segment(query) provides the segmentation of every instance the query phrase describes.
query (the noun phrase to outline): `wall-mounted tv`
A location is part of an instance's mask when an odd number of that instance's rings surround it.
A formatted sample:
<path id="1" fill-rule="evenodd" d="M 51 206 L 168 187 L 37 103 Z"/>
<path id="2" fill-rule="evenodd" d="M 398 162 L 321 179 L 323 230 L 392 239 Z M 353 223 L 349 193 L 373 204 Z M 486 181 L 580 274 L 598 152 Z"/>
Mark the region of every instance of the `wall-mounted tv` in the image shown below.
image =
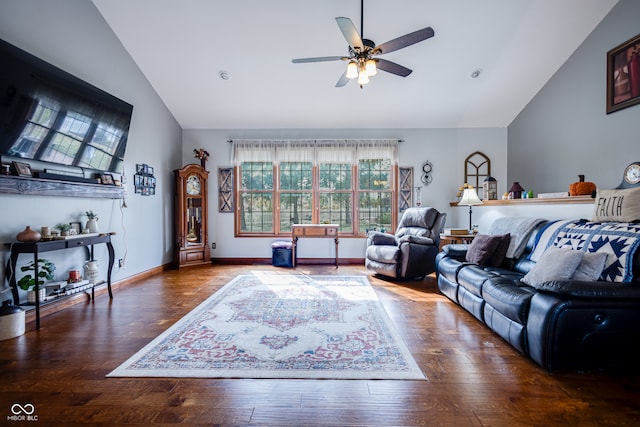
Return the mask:
<path id="1" fill-rule="evenodd" d="M 78 78 L 0 39 L 0 157 L 5 158 L 33 160 L 98 171 L 122 173 L 124 157 L 133 106 Z"/>

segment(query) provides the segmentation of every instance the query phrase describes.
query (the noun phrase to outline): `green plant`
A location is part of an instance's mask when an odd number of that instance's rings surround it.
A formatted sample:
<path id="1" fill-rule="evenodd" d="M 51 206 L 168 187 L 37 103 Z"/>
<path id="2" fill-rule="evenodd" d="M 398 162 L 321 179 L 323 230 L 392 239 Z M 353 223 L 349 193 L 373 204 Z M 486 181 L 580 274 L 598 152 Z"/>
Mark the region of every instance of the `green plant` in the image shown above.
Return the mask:
<path id="1" fill-rule="evenodd" d="M 50 281 L 54 278 L 53 274 L 56 268 L 54 264 L 48 260 L 44 259 L 38 259 L 38 284 L 41 285 L 45 283 L 45 279 Z M 31 274 L 27 274 L 18 281 L 18 287 L 24 290 L 29 290 L 36 284 L 35 277 Z M 23 272 L 32 271 L 35 273 L 35 264 L 33 261 L 32 261 L 19 269 Z"/>
<path id="2" fill-rule="evenodd" d="M 66 223 L 59 223 L 55 225 L 55 228 L 59 230 L 61 233 L 69 231 L 71 227 L 70 224 Z"/>
<path id="3" fill-rule="evenodd" d="M 85 212 L 85 216 L 90 220 L 98 220 L 98 215 L 92 212 L 94 211 L 90 210 Z"/>

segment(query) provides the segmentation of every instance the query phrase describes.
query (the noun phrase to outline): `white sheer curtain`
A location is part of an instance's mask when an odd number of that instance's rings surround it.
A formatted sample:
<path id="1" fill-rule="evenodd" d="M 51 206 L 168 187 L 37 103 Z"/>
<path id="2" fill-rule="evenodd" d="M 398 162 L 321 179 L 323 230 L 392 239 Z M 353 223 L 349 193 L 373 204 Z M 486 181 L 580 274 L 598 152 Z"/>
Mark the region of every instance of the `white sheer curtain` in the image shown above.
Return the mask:
<path id="1" fill-rule="evenodd" d="M 232 163 L 238 166 L 243 162 L 299 162 L 328 163 L 353 163 L 359 160 L 370 159 L 390 159 L 394 166 L 398 161 L 398 139 L 370 139 L 350 140 L 346 139 L 340 140 L 333 139 L 317 140 L 255 140 L 233 140 Z"/>
<path id="2" fill-rule="evenodd" d="M 398 144 L 398 140 L 363 140 L 355 142 L 357 153 L 357 160 L 376 159 L 390 159 L 392 165 L 397 165 L 398 161 L 398 154 L 397 150 Z"/>
<path id="3" fill-rule="evenodd" d="M 239 166 L 244 162 L 276 162 L 276 148 L 279 142 L 271 140 L 233 140 L 232 159 L 232 163 L 237 166 Z"/>
<path id="4" fill-rule="evenodd" d="M 355 146 L 346 140 L 339 141 L 335 140 L 318 140 L 316 146 L 316 157 L 318 163 L 343 163 L 352 164 L 355 157 Z"/>
<path id="5" fill-rule="evenodd" d="M 308 162 L 315 163 L 315 140 L 287 140 L 280 143 L 277 148 L 277 158 L 278 162 Z"/>

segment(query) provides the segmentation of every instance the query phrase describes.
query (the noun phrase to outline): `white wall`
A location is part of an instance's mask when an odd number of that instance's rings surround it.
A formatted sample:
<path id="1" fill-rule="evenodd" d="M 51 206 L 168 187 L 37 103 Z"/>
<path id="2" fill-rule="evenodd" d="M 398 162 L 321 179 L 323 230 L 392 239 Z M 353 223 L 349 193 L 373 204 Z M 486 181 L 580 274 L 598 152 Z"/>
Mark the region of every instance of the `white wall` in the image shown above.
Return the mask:
<path id="1" fill-rule="evenodd" d="M 193 156 L 193 148 L 205 148 L 211 155 L 206 167 L 210 172 L 209 196 L 210 200 L 210 215 L 209 241 L 217 243 L 217 248 L 212 251 L 212 258 L 267 258 L 271 256 L 270 246 L 275 238 L 234 238 L 234 214 L 218 212 L 217 175 L 218 167 L 231 167 L 231 144 L 227 143 L 228 139 L 256 138 L 309 138 L 396 138 L 404 140 L 399 146 L 399 163 L 401 167 L 414 167 L 414 185 L 423 185 L 422 205 L 434 207 L 448 214 L 447 226 L 463 225 L 467 222 L 466 209 L 448 206 L 455 198 L 458 188 L 464 181 L 464 158 L 476 151 L 481 151 L 491 159 L 492 173 L 499 182 L 499 187 L 503 192 L 506 179 L 506 129 L 485 128 L 481 129 L 346 129 L 328 130 L 324 129 L 248 130 L 183 130 L 183 164 L 199 162 Z M 298 255 L 302 258 L 328 258 L 334 255 L 333 241 L 329 239 L 317 239 L 310 243 L 301 239 Z M 339 255 L 345 258 L 364 258 L 365 238 L 344 238 L 340 240 Z M 426 186 L 420 182 L 419 172 L 427 159 L 433 164 L 433 182 Z"/>
<path id="2" fill-rule="evenodd" d="M 569 184 L 576 181 L 579 174 L 584 174 L 587 181 L 593 182 L 600 188 L 613 188 L 621 183 L 623 169 L 634 161 L 640 161 L 640 141 L 638 137 L 638 120 L 640 116 L 640 104 L 606 115 L 606 52 L 640 33 L 640 0 L 621 0 L 619 2 L 528 105 L 508 127 L 509 148 L 508 161 L 508 176 L 510 181 L 518 181 L 526 188 L 531 188 L 536 192 L 547 192 L 568 191 Z"/>
<path id="3" fill-rule="evenodd" d="M 0 0 L 0 38 L 132 104 L 134 108 L 125 160 L 125 175 L 129 182 L 126 202 L 129 208 L 121 209 L 119 200 L 83 198 L 12 195 L 0 194 L 1 217 L 0 222 L 0 242 L 5 243 L 13 241 L 17 233 L 29 225 L 33 228 L 64 222 L 86 220 L 79 215 L 86 210 L 92 210 L 100 215 L 99 226 L 102 231 L 115 231 L 114 242 L 117 258 L 126 258 L 124 270 L 114 268 L 114 280 L 122 279 L 171 261 L 173 245 L 173 169 L 178 168 L 181 162 L 180 149 L 181 129 L 91 2 L 79 0 Z M 157 195 L 145 197 L 134 194 L 132 186 L 136 163 L 146 163 L 154 167 L 158 184 Z M 46 257 L 57 265 L 57 278 L 64 279 L 68 270 L 82 265 L 85 255 L 83 249 L 47 253 Z M 106 265 L 106 251 L 103 244 L 95 248 L 103 271 Z M 19 263 L 27 263 L 30 258 L 21 257 Z M 0 270 L 4 277 L 4 261 Z"/>

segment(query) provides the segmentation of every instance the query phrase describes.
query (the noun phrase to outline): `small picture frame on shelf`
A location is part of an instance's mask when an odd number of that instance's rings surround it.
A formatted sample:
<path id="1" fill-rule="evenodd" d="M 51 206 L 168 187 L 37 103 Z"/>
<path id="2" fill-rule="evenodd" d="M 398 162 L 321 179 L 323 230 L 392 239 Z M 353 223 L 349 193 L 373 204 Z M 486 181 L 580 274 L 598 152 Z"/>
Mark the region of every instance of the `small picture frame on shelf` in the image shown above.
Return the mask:
<path id="1" fill-rule="evenodd" d="M 69 231 L 71 235 L 76 235 L 81 234 L 82 230 L 82 227 L 81 222 L 70 222 L 70 229 Z"/>
<path id="2" fill-rule="evenodd" d="M 14 161 L 13 160 L 12 164 L 15 171 L 18 176 L 28 177 L 32 177 L 32 171 L 30 165 L 26 163 Z"/>
<path id="3" fill-rule="evenodd" d="M 110 185 L 114 185 L 114 179 L 112 174 L 104 173 L 102 174 L 100 174 L 100 179 L 102 184 Z"/>

